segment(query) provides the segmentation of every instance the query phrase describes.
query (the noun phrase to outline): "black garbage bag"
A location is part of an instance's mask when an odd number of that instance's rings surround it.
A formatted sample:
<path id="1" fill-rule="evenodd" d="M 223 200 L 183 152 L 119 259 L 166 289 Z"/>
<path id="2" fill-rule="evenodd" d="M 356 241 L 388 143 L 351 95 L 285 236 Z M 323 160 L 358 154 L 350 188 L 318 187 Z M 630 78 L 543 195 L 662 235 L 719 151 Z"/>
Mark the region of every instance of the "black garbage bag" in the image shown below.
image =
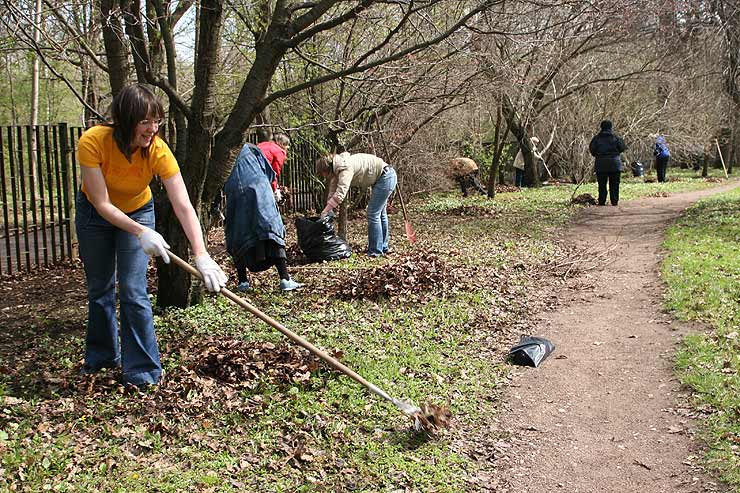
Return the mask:
<path id="1" fill-rule="evenodd" d="M 352 252 L 351 246 L 336 234 L 332 222 L 334 216 L 328 216 L 322 219 L 315 217 L 299 217 L 295 219 L 298 243 L 299 246 L 310 262 L 317 262 L 343 259 L 351 256 Z"/>
<path id="2" fill-rule="evenodd" d="M 630 164 L 631 172 L 632 170 L 633 177 L 639 177 L 644 175 L 644 166 L 641 162 L 637 161 L 635 161 Z"/>
<path id="3" fill-rule="evenodd" d="M 516 365 L 537 367 L 543 361 L 554 351 L 555 345 L 545 338 L 530 336 L 522 336 L 518 344 L 512 347 L 508 354 L 511 361 Z"/>

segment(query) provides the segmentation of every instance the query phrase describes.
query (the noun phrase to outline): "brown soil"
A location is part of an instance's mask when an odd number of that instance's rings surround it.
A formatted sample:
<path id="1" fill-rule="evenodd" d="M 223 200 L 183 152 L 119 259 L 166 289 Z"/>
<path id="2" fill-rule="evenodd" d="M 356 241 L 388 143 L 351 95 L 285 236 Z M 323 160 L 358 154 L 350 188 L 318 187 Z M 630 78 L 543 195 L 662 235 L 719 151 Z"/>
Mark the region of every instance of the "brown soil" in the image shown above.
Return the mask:
<path id="1" fill-rule="evenodd" d="M 700 471 L 701 451 L 694 435 L 696 425 L 686 401 L 687 392 L 672 374 L 672 361 L 678 341 L 689 332 L 703 329 L 679 322 L 661 308 L 664 288 L 658 272 L 665 229 L 694 201 L 738 184 L 732 184 L 711 190 L 624 202 L 617 207 L 591 207 L 584 209 L 566 233 L 568 239 L 594 251 L 594 255 L 608 251 L 603 267 L 589 273 L 591 290 L 578 290 L 554 312 L 543 313 L 533 323 L 533 335 L 546 337 L 557 345 L 556 351 L 538 368 L 520 369 L 501 399 L 507 405 L 494 432 L 510 436 L 498 454 L 487 488 L 492 491 L 541 492 L 722 492 L 726 488 Z"/>

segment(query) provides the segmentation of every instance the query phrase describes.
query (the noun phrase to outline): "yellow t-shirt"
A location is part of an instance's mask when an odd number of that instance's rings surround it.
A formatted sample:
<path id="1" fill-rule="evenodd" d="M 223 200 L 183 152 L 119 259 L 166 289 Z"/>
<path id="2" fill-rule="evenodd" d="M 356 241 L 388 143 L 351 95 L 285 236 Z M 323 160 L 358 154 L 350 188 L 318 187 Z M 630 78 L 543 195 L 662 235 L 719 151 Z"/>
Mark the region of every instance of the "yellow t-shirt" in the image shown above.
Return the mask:
<path id="1" fill-rule="evenodd" d="M 156 135 L 149 151 L 147 159 L 142 157 L 140 149 L 133 153 L 130 163 L 117 146 L 113 137 L 113 128 L 105 125 L 97 125 L 85 131 L 78 142 L 77 159 L 81 166 L 91 168 L 101 168 L 105 181 L 111 203 L 126 213 L 133 212 L 146 204 L 153 197 L 149 185 L 155 175 L 163 179 L 170 178 L 180 171 L 176 160 L 167 144 Z M 82 192 L 88 196 L 83 183 Z"/>

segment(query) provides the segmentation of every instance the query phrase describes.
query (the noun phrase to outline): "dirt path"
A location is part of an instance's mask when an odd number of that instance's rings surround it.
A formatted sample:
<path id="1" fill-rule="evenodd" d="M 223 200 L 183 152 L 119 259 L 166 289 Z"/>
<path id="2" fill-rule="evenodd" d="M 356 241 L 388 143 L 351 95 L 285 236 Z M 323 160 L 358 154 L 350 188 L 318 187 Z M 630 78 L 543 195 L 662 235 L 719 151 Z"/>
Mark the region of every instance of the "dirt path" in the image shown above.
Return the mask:
<path id="1" fill-rule="evenodd" d="M 576 293 L 556 311 L 543 314 L 534 324 L 533 334 L 547 337 L 557 345 L 556 352 L 539 369 L 522 369 L 503 397 L 509 408 L 500 415 L 499 430 L 511 433 L 511 446 L 496 463 L 500 471 L 495 491 L 530 492 L 723 492 L 723 487 L 700 472 L 698 447 L 691 434 L 694 426 L 685 403 L 686 394 L 672 374 L 672 358 L 679 338 L 692 329 L 661 310 L 663 287 L 658 271 L 665 228 L 696 200 L 739 185 L 735 183 L 711 190 L 625 202 L 618 207 L 591 207 L 584 210 L 567 233 L 568 238 L 599 253 L 610 249 L 609 260 L 600 270 L 589 273 L 592 290 Z"/>

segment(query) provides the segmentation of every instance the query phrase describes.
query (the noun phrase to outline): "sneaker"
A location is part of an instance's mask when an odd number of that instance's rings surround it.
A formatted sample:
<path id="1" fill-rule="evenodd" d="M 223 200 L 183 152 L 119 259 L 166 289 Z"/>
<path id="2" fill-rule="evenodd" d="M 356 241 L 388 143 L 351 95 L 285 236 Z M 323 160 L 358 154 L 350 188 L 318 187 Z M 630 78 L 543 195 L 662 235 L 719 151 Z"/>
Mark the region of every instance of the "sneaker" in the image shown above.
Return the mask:
<path id="1" fill-rule="evenodd" d="M 251 290 L 251 286 L 248 280 L 240 283 L 237 287 L 237 291 L 242 292 L 252 291 Z"/>
<path id="2" fill-rule="evenodd" d="M 304 284 L 297 282 L 291 278 L 287 279 L 280 279 L 280 289 L 285 292 L 294 290 L 302 288 Z"/>

